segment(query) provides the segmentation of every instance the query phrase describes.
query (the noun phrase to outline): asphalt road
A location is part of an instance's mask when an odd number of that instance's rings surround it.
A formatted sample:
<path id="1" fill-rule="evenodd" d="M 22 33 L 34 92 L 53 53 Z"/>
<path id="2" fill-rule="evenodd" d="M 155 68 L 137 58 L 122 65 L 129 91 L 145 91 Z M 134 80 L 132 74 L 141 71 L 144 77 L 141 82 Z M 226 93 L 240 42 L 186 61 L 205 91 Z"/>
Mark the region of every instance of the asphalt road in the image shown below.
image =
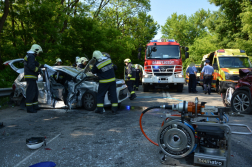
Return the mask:
<path id="1" fill-rule="evenodd" d="M 63 109 L 41 109 L 38 113 L 34 114 L 27 113 L 17 107 L 0 110 L 0 122 L 4 122 L 5 127 L 0 129 L 0 167 L 26 167 L 40 162 L 51 161 L 62 167 L 71 166 L 131 166 L 163 166 L 160 161 L 159 147 L 152 144 L 142 134 L 139 127 L 139 118 L 143 110 L 151 106 L 176 103 L 182 102 L 183 100 L 194 101 L 195 97 L 199 97 L 199 101 L 205 101 L 208 105 L 219 106 L 223 106 L 220 95 L 213 92 L 210 96 L 203 94 L 201 87 L 197 87 L 199 92 L 195 94 L 187 93 L 187 86 L 185 86 L 183 93 L 178 93 L 172 90 L 166 89 L 157 89 L 150 92 L 142 92 L 141 86 L 137 94 L 138 97 L 133 101 L 127 100 L 123 102 L 117 115 L 112 115 L 110 109 L 106 107 L 106 112 L 102 115 L 81 109 L 76 109 L 67 112 Z M 230 167 L 247 167 L 252 166 L 252 147 L 251 143 L 252 135 L 232 135 L 232 141 Z M 154 109 L 144 115 L 143 120 L 143 127 L 146 133 L 152 140 L 156 141 L 158 131 L 165 117 L 167 111 L 162 109 Z M 46 136 L 47 145 L 37 150 L 32 150 L 28 149 L 25 143 L 26 139 L 32 137 L 42 137 Z M 252 128 L 252 115 L 247 114 L 242 117 L 236 117 L 230 116 L 230 122 L 245 124 Z M 237 129 L 232 130 L 242 131 L 245 129 Z"/>

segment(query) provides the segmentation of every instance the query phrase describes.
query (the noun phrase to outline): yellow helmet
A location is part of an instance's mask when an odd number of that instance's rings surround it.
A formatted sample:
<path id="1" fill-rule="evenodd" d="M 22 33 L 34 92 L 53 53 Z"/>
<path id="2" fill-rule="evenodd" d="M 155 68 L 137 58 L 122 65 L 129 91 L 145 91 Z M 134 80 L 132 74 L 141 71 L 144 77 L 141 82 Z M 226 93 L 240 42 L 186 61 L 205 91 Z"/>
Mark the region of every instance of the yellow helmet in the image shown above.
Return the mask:
<path id="1" fill-rule="evenodd" d="M 101 52 L 96 50 L 96 51 L 93 52 L 93 58 L 97 59 L 97 60 L 103 57 L 102 53 Z"/>
<path id="2" fill-rule="evenodd" d="M 132 61 L 128 58 L 124 60 L 124 63 L 130 63 Z"/>
<path id="3" fill-rule="evenodd" d="M 33 44 L 30 50 L 36 53 L 37 54 L 41 52 L 42 54 L 43 51 L 40 45 L 36 44 Z"/>
<path id="4" fill-rule="evenodd" d="M 56 63 L 61 62 L 62 64 L 62 60 L 59 58 L 57 58 L 56 61 Z"/>

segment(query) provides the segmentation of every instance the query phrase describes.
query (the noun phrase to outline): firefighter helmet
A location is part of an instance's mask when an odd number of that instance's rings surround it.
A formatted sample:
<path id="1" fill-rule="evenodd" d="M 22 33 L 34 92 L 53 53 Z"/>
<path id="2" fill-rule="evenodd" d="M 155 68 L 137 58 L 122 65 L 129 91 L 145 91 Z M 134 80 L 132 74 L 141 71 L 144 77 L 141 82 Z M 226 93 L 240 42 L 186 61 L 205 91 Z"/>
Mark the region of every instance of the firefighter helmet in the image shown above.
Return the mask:
<path id="1" fill-rule="evenodd" d="M 128 58 L 124 60 L 124 63 L 130 63 L 132 61 Z"/>
<path id="2" fill-rule="evenodd" d="M 97 60 L 103 57 L 102 53 L 99 51 L 97 50 L 93 52 L 93 58 L 97 59 Z"/>
<path id="3" fill-rule="evenodd" d="M 33 44 L 30 50 L 36 53 L 37 54 L 39 54 L 41 52 L 42 54 L 43 51 L 40 45 L 36 44 Z"/>
<path id="4" fill-rule="evenodd" d="M 83 63 L 88 61 L 88 59 L 84 57 L 82 57 L 78 60 L 80 60 L 79 63 Z"/>
<path id="5" fill-rule="evenodd" d="M 41 147 L 41 146 L 45 144 L 45 137 L 32 137 L 28 139 L 26 139 L 26 144 L 28 148 L 33 149 L 37 149 Z"/>
<path id="6" fill-rule="evenodd" d="M 56 61 L 57 64 L 59 62 L 62 63 L 62 60 L 59 58 L 57 58 Z"/>

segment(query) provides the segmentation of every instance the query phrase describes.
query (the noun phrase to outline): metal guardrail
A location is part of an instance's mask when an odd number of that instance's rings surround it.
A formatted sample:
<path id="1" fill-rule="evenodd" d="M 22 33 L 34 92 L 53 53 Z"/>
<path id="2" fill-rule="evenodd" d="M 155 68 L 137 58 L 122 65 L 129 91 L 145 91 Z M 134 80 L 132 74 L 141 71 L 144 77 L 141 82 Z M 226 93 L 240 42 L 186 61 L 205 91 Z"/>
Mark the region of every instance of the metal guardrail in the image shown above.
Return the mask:
<path id="1" fill-rule="evenodd" d="M 13 89 L 11 88 L 0 88 L 0 97 L 4 97 L 8 96 L 12 93 Z"/>

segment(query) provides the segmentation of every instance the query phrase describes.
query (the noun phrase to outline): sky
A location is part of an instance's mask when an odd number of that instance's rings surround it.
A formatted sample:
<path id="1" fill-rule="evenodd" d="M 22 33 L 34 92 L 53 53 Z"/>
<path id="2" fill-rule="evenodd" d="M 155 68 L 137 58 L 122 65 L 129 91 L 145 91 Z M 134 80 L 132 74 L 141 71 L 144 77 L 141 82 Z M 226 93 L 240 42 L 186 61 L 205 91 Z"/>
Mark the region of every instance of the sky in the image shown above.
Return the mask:
<path id="1" fill-rule="evenodd" d="M 156 39 L 160 39 L 162 35 L 161 30 L 161 25 L 162 27 L 165 23 L 168 17 L 172 15 L 173 13 L 177 12 L 178 15 L 183 14 L 190 16 L 196 12 L 197 11 L 203 8 L 205 10 L 216 11 L 220 8 L 212 4 L 211 4 L 207 1 L 209 0 L 151 0 L 151 10 L 149 13 L 153 18 L 160 26 L 160 28 L 157 35 L 153 38 Z"/>

